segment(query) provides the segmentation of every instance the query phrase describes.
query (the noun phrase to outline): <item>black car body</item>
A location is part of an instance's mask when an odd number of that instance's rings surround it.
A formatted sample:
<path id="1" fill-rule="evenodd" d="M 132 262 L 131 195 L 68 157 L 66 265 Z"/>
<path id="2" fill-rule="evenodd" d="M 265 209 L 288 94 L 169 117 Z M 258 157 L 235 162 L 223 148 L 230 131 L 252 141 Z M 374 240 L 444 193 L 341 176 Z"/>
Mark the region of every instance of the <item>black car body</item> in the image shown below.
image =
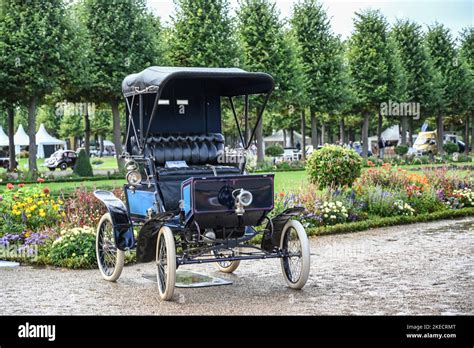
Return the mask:
<path id="1" fill-rule="evenodd" d="M 76 152 L 69 150 L 59 150 L 54 153 L 51 157 L 45 160 L 45 166 L 49 168 L 52 172 L 53 171 L 58 168 L 65 171 L 68 167 L 74 167 L 77 159 L 77 155 Z"/>

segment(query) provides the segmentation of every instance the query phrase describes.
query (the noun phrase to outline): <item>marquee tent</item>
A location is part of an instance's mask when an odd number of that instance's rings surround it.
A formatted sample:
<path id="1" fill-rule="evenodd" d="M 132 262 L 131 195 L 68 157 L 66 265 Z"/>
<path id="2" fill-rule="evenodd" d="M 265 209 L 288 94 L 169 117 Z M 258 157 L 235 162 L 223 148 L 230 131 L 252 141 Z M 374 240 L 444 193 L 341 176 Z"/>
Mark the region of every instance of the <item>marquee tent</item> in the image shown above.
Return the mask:
<path id="1" fill-rule="evenodd" d="M 56 151 L 58 147 L 62 146 L 65 150 L 67 147 L 66 142 L 58 139 L 50 135 L 45 128 L 44 124 L 41 124 L 37 133 L 36 134 L 37 154 L 37 158 L 42 158 L 49 157 Z"/>
<path id="2" fill-rule="evenodd" d="M 0 128 L 0 147 L 4 147 L 9 145 L 9 141 L 8 137 L 5 133 L 1 125 Z"/>

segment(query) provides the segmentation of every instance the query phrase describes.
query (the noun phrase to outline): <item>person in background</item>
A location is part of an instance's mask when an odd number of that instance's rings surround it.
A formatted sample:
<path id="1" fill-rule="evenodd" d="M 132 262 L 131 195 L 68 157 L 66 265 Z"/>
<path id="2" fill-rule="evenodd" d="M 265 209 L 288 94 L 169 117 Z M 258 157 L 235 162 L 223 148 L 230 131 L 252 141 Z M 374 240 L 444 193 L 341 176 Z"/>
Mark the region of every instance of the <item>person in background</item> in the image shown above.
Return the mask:
<path id="1" fill-rule="evenodd" d="M 385 146 L 386 148 L 385 139 L 384 141 L 383 137 L 380 137 L 378 142 L 379 152 L 379 158 L 382 159 L 384 158 Z"/>

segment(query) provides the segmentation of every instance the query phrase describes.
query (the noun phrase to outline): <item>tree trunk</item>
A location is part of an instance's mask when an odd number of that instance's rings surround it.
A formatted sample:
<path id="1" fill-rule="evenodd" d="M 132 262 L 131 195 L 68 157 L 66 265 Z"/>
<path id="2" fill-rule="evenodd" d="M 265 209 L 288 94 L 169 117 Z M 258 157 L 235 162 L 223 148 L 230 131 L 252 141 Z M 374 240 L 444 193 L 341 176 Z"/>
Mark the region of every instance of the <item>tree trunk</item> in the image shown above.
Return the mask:
<path id="1" fill-rule="evenodd" d="M 471 146 L 471 152 L 474 152 L 474 111 L 471 116 L 471 140 L 470 144 Z"/>
<path id="2" fill-rule="evenodd" d="M 402 116 L 401 123 L 401 143 L 402 145 L 406 145 L 407 143 L 407 138 L 406 134 L 408 121 L 406 116 Z"/>
<path id="3" fill-rule="evenodd" d="M 440 113 L 437 118 L 437 142 L 438 154 L 441 155 L 444 153 L 443 147 L 444 129 L 443 119 L 443 115 Z"/>
<path id="4" fill-rule="evenodd" d="M 90 157 L 90 144 L 91 130 L 90 119 L 89 114 L 88 103 L 85 103 L 85 112 L 84 116 L 85 132 L 85 151 L 88 157 Z"/>
<path id="5" fill-rule="evenodd" d="M 363 158 L 367 158 L 368 156 L 368 140 L 369 126 L 370 116 L 370 112 L 365 112 L 364 114 L 364 118 L 362 130 L 362 140 L 361 138 L 362 144 L 362 152 Z"/>
<path id="6" fill-rule="evenodd" d="M 29 167 L 29 174 L 33 179 L 37 177 L 37 160 L 36 137 L 36 111 L 37 99 L 36 97 L 32 97 L 29 102 L 28 111 L 28 124 L 29 146 L 29 161 L 28 159 Z"/>
<path id="7" fill-rule="evenodd" d="M 316 149 L 318 145 L 318 141 L 317 122 L 316 115 L 313 108 L 311 106 L 310 110 L 311 118 L 311 141 L 314 148 Z"/>
<path id="8" fill-rule="evenodd" d="M 327 133 L 328 131 L 328 141 L 331 145 L 332 144 L 334 143 L 333 138 L 333 129 L 330 123 L 328 126 Z"/>
<path id="9" fill-rule="evenodd" d="M 408 132 L 409 134 L 408 139 L 408 143 L 411 148 L 413 145 L 413 131 L 414 127 L 413 122 L 413 118 L 411 118 L 409 119 L 408 128 Z"/>
<path id="10" fill-rule="evenodd" d="M 113 139 L 115 150 L 115 155 L 117 160 L 117 164 L 120 172 L 124 167 L 123 159 L 120 157 L 123 151 L 121 140 L 121 134 L 120 117 L 118 99 L 112 99 L 111 103 L 113 118 Z"/>
<path id="11" fill-rule="evenodd" d="M 263 119 L 260 119 L 260 122 L 258 122 L 256 131 L 257 151 L 257 162 L 259 163 L 263 163 L 264 161 L 264 151 L 263 132 Z"/>
<path id="12" fill-rule="evenodd" d="M 283 146 L 284 148 L 287 147 L 287 134 L 285 128 L 283 131 L 283 144 L 284 142 Z"/>
<path id="13" fill-rule="evenodd" d="M 345 122 L 344 117 L 341 117 L 339 127 L 340 139 L 340 143 L 341 145 L 345 144 Z"/>
<path id="14" fill-rule="evenodd" d="M 383 120 L 382 114 L 380 112 L 378 115 L 377 133 L 377 139 L 380 140 L 382 136 Z"/>
<path id="15" fill-rule="evenodd" d="M 294 131 L 292 128 L 290 131 L 290 147 L 293 148 L 295 147 L 294 138 Z"/>
<path id="16" fill-rule="evenodd" d="M 8 128 L 9 150 L 9 169 L 8 167 L 9 172 L 14 172 L 17 166 L 16 165 L 15 147 L 14 142 L 14 109 L 11 105 L 7 109 L 7 122 Z"/>
<path id="17" fill-rule="evenodd" d="M 464 125 L 464 136 L 465 148 L 464 152 L 467 153 L 469 153 L 469 143 L 470 145 L 469 136 L 469 115 L 466 115 Z"/>
<path id="18" fill-rule="evenodd" d="M 301 115 L 301 133 L 302 137 L 301 148 L 302 153 L 301 160 L 303 160 L 303 162 L 306 158 L 306 138 L 305 119 L 305 110 L 303 107 Z"/>
<path id="19" fill-rule="evenodd" d="M 322 123 L 321 128 L 321 145 L 323 145 L 324 147 L 325 141 L 325 125 L 326 124 Z"/>
<path id="20" fill-rule="evenodd" d="M 100 157 L 103 157 L 104 149 L 104 137 L 103 135 L 99 135 L 100 151 Z"/>

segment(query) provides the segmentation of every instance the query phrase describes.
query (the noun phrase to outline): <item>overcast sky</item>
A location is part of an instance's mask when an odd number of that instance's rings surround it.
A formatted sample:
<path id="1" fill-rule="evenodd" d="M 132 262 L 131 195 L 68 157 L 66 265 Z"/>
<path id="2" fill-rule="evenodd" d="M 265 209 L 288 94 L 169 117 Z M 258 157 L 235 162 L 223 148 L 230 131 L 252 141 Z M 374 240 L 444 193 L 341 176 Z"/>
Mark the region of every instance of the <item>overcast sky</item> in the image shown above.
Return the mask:
<path id="1" fill-rule="evenodd" d="M 417 22 L 425 26 L 425 24 L 432 24 L 437 21 L 445 25 L 452 30 L 455 37 L 461 29 L 465 27 L 474 25 L 474 0 L 468 0 L 367 0 L 362 1 L 356 0 L 322 0 L 322 2 L 332 20 L 331 21 L 334 32 L 341 35 L 344 38 L 349 37 L 353 29 L 353 22 L 354 12 L 367 8 L 379 8 L 387 18 L 390 23 L 394 23 L 397 18 L 408 18 Z M 162 18 L 165 23 L 169 22 L 169 18 L 174 12 L 174 7 L 173 0 L 148 0 L 148 6 L 152 9 L 154 13 Z M 281 13 L 282 18 L 287 18 L 291 15 L 293 5 L 297 0 L 276 0 L 277 6 Z M 233 9 L 237 8 L 238 0 L 229 0 Z"/>

